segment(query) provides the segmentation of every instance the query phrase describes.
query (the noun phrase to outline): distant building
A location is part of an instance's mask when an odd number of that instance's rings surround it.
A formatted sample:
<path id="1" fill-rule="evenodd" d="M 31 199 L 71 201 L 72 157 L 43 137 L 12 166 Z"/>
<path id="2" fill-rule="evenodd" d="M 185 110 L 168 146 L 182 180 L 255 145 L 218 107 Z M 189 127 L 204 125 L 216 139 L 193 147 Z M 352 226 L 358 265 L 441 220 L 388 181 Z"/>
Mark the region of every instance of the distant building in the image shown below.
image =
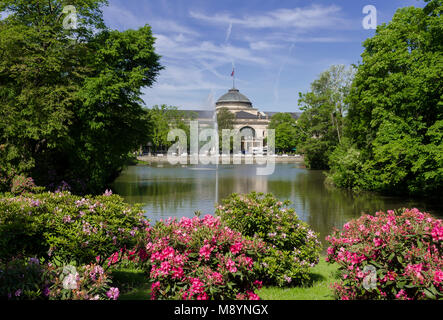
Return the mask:
<path id="1" fill-rule="evenodd" d="M 278 112 L 263 112 L 253 107 L 251 101 L 236 88 L 232 88 L 218 99 L 216 103 L 216 110 L 224 108 L 235 114 L 234 129 L 239 131 L 244 134 L 245 138 L 242 139 L 241 150 L 247 153 L 252 153 L 253 148 L 260 148 L 265 146 L 264 142 L 267 136 L 267 132 L 271 117 Z M 189 112 L 194 112 L 196 115 L 200 125 L 206 126 L 213 124 L 214 115 L 214 111 L 194 110 L 186 110 Z M 301 113 L 290 113 L 294 119 L 298 119 Z"/>

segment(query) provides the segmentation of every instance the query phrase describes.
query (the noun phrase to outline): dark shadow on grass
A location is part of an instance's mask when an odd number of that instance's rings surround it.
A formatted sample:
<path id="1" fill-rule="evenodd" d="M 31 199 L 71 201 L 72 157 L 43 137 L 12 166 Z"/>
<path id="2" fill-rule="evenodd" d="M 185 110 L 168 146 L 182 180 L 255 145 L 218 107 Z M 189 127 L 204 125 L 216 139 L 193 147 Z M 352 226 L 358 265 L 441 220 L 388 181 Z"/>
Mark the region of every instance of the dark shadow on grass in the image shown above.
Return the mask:
<path id="1" fill-rule="evenodd" d="M 137 270 L 124 270 L 112 270 L 112 285 L 119 288 L 120 292 L 119 300 L 150 300 L 150 289 L 151 283 L 148 276 L 143 271 Z"/>
<path id="2" fill-rule="evenodd" d="M 311 273 L 310 276 L 310 280 L 305 283 L 302 287 L 308 288 L 309 287 L 313 287 L 316 283 L 321 282 L 326 280 L 327 278 L 322 275 L 323 274 L 315 273 Z"/>

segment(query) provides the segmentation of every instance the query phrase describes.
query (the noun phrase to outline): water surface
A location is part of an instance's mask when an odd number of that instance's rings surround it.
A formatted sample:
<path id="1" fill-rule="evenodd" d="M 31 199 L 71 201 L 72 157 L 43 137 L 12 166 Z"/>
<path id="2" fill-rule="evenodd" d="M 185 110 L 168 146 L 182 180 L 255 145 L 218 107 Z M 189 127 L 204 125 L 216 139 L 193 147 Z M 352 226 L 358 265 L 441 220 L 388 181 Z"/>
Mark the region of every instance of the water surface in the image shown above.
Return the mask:
<path id="1" fill-rule="evenodd" d="M 283 200 L 289 199 L 300 218 L 309 224 L 315 231 L 320 232 L 322 240 L 330 233 L 333 227 L 341 227 L 346 221 L 360 216 L 362 212 L 367 213 L 372 213 L 405 207 L 414 207 L 430 213 L 439 218 L 443 218 L 443 205 L 429 200 L 395 197 L 389 197 L 371 193 L 356 194 L 350 191 L 333 188 L 324 184 L 325 175 L 322 171 L 308 170 L 297 164 L 285 164 L 277 163 L 274 174 L 267 176 L 256 176 L 256 165 L 220 165 L 218 171 L 212 166 L 172 166 L 168 164 L 154 164 L 150 166 L 142 165 L 128 167 L 114 183 L 113 191 L 124 197 L 126 201 L 132 204 L 141 203 L 146 212 L 147 217 L 154 221 L 171 217 L 193 217 L 195 211 L 200 210 L 203 214 L 213 214 L 215 210 L 215 204 L 233 193 L 248 193 L 252 191 L 271 193 Z"/>

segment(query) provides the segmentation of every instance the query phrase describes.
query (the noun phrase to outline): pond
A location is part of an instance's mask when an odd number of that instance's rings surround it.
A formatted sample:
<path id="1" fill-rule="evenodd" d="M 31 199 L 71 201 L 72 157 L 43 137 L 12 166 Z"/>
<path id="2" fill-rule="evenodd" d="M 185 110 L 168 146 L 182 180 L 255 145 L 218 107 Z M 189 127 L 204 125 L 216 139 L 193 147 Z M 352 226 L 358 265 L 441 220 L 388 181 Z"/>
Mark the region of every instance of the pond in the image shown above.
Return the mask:
<path id="1" fill-rule="evenodd" d="M 350 191 L 338 189 L 325 185 L 325 176 L 322 171 L 308 170 L 299 164 L 291 164 L 277 163 L 274 174 L 267 176 L 256 176 L 256 165 L 220 165 L 217 171 L 214 166 L 174 166 L 167 164 L 159 164 L 131 166 L 126 169 L 114 183 L 113 191 L 124 197 L 126 201 L 132 204 L 138 203 L 142 204 L 148 218 L 154 221 L 171 217 L 193 217 L 195 211 L 200 210 L 202 215 L 214 213 L 215 204 L 233 193 L 247 193 L 254 191 L 273 194 L 282 200 L 289 199 L 298 216 L 312 227 L 315 231 L 320 233 L 322 241 L 330 233 L 333 227 L 341 227 L 346 221 L 360 216 L 362 212 L 367 213 L 372 213 L 405 207 L 414 207 L 430 213 L 439 218 L 443 217 L 443 204 L 431 200 L 381 196 L 373 193 L 363 193 L 357 194 Z"/>

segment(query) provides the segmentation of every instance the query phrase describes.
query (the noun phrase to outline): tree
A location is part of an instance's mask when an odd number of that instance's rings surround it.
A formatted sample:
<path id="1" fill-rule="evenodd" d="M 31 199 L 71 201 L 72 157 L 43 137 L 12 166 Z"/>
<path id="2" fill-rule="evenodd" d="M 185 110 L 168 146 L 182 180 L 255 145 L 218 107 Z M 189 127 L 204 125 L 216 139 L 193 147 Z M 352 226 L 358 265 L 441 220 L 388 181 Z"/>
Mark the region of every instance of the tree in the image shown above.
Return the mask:
<path id="1" fill-rule="evenodd" d="M 179 129 L 184 130 L 188 139 L 188 147 L 190 144 L 189 140 L 190 136 L 190 130 L 189 121 L 196 117 L 195 113 L 189 113 L 180 110 L 174 106 L 161 105 L 161 106 L 156 105 L 148 111 L 149 116 L 149 120 L 152 126 L 149 134 L 148 141 L 152 143 L 154 150 L 162 152 L 176 142 L 172 141 L 168 141 L 168 134 L 171 129 Z"/>
<path id="2" fill-rule="evenodd" d="M 350 141 L 347 148 L 341 147 L 331 159 L 331 178 L 338 186 L 372 190 L 391 193 L 428 195 L 441 194 L 443 182 L 443 88 L 442 84 L 443 64 L 443 19 L 441 15 L 443 11 L 443 0 L 432 0 L 423 8 L 408 7 L 397 10 L 391 22 L 378 27 L 375 36 L 365 41 L 362 62 L 359 66 L 349 97 L 349 109 L 345 132 Z M 344 163 L 350 154 L 355 154 L 352 167 Z"/>
<path id="3" fill-rule="evenodd" d="M 328 160 L 329 156 L 334 149 L 342 140 L 344 123 L 344 119 L 347 109 L 346 98 L 350 89 L 354 73 L 353 67 L 346 68 L 343 64 L 331 67 L 320 75 L 318 79 L 311 84 L 311 91 L 300 95 L 299 103 L 303 112 L 297 123 L 297 127 L 300 137 L 300 141 L 299 146 L 305 154 L 305 159 L 308 167 L 314 169 L 328 169 Z"/>
<path id="4" fill-rule="evenodd" d="M 23 174 L 32 176 L 38 184 L 55 188 L 62 181 L 68 181 L 74 190 L 82 192 L 101 192 L 105 185 L 113 180 L 123 166 L 128 156 L 146 137 L 149 130 L 146 119 L 147 114 L 142 107 L 141 88 L 151 86 L 162 67 L 154 48 L 154 39 L 149 26 L 122 32 L 107 29 L 103 21 L 101 7 L 108 2 L 104 0 L 71 0 L 70 4 L 75 6 L 79 23 L 77 29 L 65 29 L 62 22 L 66 16 L 63 12 L 65 0 L 1 0 L 0 12 L 8 12 L 9 16 L 0 22 L 0 145 L 2 149 L 0 175 Z"/>
<path id="5" fill-rule="evenodd" d="M 217 110 L 217 122 L 218 126 L 219 144 L 219 151 L 223 152 L 223 130 L 230 130 L 234 129 L 234 124 L 236 117 L 234 113 L 230 112 L 228 108 L 223 107 Z M 229 138 L 229 151 L 233 153 L 234 145 L 234 137 L 230 135 Z M 227 140 L 225 143 L 228 144 Z M 228 145 L 226 145 L 227 149 Z"/>
<path id="6" fill-rule="evenodd" d="M 282 152 L 292 152 L 296 148 L 297 144 L 297 138 L 296 121 L 290 113 L 277 113 L 271 117 L 271 120 L 269 125 L 269 129 L 275 129 L 275 147 L 277 151 Z"/>
<path id="7" fill-rule="evenodd" d="M 230 130 L 234 128 L 235 116 L 236 115 L 228 110 L 230 109 L 224 108 L 220 108 L 217 112 L 217 118 L 218 128 L 220 132 L 224 129 L 228 129 Z"/>

